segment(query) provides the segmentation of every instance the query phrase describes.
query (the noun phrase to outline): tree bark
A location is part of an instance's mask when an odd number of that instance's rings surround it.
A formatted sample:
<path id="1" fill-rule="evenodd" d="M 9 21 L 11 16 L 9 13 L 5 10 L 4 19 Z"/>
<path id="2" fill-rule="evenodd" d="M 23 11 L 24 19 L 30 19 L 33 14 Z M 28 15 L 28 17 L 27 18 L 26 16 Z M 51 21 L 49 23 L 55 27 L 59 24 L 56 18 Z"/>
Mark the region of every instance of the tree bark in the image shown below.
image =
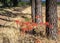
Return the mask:
<path id="1" fill-rule="evenodd" d="M 41 0 L 31 0 L 31 4 L 32 8 L 31 6 L 32 16 L 32 21 L 33 19 L 32 23 L 33 22 L 39 23 L 42 22 L 42 18 L 35 18 L 38 16 L 42 16 L 42 9 L 41 4 Z"/>
<path id="2" fill-rule="evenodd" d="M 43 17 L 42 16 L 42 9 L 41 0 L 35 0 L 35 17 L 40 16 L 39 17 L 40 18 L 36 18 L 35 18 L 35 22 L 38 23 L 42 22 L 42 18 L 41 19 L 40 17 Z"/>
<path id="3" fill-rule="evenodd" d="M 32 22 L 35 22 L 35 0 L 30 0 L 31 4 L 31 8 L 32 16 Z"/>
<path id="4" fill-rule="evenodd" d="M 56 4 L 57 0 L 46 0 L 46 22 L 49 22 L 50 25 L 52 25 L 52 27 L 48 26 L 46 26 L 46 30 L 48 38 L 57 39 L 57 26 L 58 28 L 57 21 L 58 17 L 57 16 L 57 2 Z"/>
<path id="5" fill-rule="evenodd" d="M 18 0 L 11 0 L 13 1 L 13 5 L 14 7 L 18 5 Z"/>
<path id="6" fill-rule="evenodd" d="M 3 6 L 6 7 L 8 6 L 7 1 L 8 0 L 2 0 Z"/>
<path id="7" fill-rule="evenodd" d="M 32 9 L 32 19 L 33 21 L 31 21 L 36 23 L 39 24 L 40 22 L 42 22 L 42 18 L 39 18 L 42 17 L 42 6 L 41 6 L 41 0 L 31 0 L 31 5 L 33 6 L 31 8 Z M 33 29 L 33 32 L 32 32 L 33 34 L 37 34 L 37 32 L 35 31 L 36 28 L 35 29 Z M 39 32 L 38 33 L 40 34 L 40 30 L 39 30 L 40 28 L 37 29 Z M 37 16 L 40 16 L 40 17 L 37 17 Z M 37 17 L 37 18 L 36 17 Z"/>

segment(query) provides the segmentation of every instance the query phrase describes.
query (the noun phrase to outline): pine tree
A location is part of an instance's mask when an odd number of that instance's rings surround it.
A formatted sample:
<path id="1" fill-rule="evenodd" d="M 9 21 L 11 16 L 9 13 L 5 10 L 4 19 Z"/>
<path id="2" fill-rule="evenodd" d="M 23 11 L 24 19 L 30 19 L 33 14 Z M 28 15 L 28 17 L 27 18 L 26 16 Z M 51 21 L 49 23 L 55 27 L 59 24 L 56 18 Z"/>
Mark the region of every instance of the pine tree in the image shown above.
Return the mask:
<path id="1" fill-rule="evenodd" d="M 31 22 L 34 22 L 38 24 L 43 21 L 43 19 L 39 17 L 42 17 L 42 7 L 41 0 L 31 0 L 32 10 L 32 19 L 33 21 Z M 40 28 L 38 28 L 38 32 L 36 30 L 35 32 L 33 28 L 33 34 L 36 34 L 37 32 L 37 36 L 39 32 L 40 35 Z"/>
<path id="2" fill-rule="evenodd" d="M 46 22 L 49 22 L 50 25 L 48 26 L 46 26 L 46 30 L 48 38 L 57 39 L 57 26 L 58 28 L 57 23 L 57 18 L 58 20 L 57 13 L 57 0 L 46 0 Z M 50 27 L 51 26 L 53 27 Z"/>
<path id="3" fill-rule="evenodd" d="M 30 0 L 31 4 L 31 8 L 32 16 L 32 22 L 35 22 L 35 0 Z"/>
<path id="4" fill-rule="evenodd" d="M 31 6 L 32 10 L 31 9 L 32 13 L 32 18 L 33 22 L 39 23 L 42 22 L 42 18 L 35 18 L 38 16 L 42 16 L 42 9 L 41 0 L 31 0 L 31 2 L 32 8 Z"/>
<path id="5" fill-rule="evenodd" d="M 35 17 L 40 16 L 37 18 L 36 18 L 35 22 L 38 23 L 42 22 L 42 18 L 39 18 L 42 17 L 42 7 L 41 0 L 35 0 Z"/>

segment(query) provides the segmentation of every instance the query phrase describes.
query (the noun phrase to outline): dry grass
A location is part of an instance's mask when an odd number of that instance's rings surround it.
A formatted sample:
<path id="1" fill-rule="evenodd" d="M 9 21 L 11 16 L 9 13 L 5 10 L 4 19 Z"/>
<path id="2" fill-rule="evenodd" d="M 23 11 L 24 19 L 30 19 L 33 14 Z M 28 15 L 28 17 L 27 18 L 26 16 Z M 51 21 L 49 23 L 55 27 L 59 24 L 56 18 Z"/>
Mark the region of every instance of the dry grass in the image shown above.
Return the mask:
<path id="1" fill-rule="evenodd" d="M 27 21 L 25 20 L 26 18 L 30 18 L 31 19 L 31 7 L 29 6 L 29 7 L 24 8 L 22 7 L 21 9 L 20 7 L 16 7 L 16 8 L 4 9 L 4 12 L 5 10 L 8 10 L 9 14 L 11 12 L 12 15 L 14 16 L 14 18 L 12 17 L 11 16 L 8 18 L 8 16 L 7 15 L 5 15 L 7 12 L 4 13 L 1 13 L 2 15 L 0 15 L 0 25 L 2 25 L 0 29 L 0 35 L 1 37 L 4 37 L 4 36 L 1 36 L 2 32 L 3 34 L 8 34 L 5 37 L 7 37 L 8 36 L 9 39 L 9 38 L 11 43 L 36 43 L 37 40 L 39 41 L 39 43 L 60 43 L 60 38 L 59 37 L 60 37 L 60 34 L 58 35 L 59 36 L 58 39 L 55 41 L 54 40 L 48 39 L 46 37 L 36 36 L 29 34 L 23 33 L 22 31 L 19 31 L 19 28 L 20 26 L 17 27 L 16 23 L 14 22 L 14 20 L 19 20 L 23 22 Z M 42 14 L 44 17 L 43 17 L 43 22 L 45 22 L 45 7 L 42 7 Z M 60 17 L 60 6 L 57 7 L 57 13 L 59 18 Z M 60 21 L 58 20 L 58 27 L 60 27 Z M 45 32 L 45 29 L 40 29 L 43 30 Z M 8 20 L 11 20 L 11 22 L 8 21 Z M 2 41 L 0 41 L 0 43 L 2 43 Z M 18 40 L 15 42 L 15 40 Z M 16 15 L 15 17 L 14 15 Z M 14 29 L 14 27 L 16 28 Z M 11 40 L 11 38 L 13 39 Z M 15 14 L 13 15 L 13 14 Z M 22 16 L 24 16 L 22 17 Z M 44 27 L 45 28 L 45 26 Z M 3 27 L 5 27 L 3 28 Z M 14 37 L 16 37 L 14 38 Z M 18 38 L 18 37 L 20 37 Z M 15 12 L 15 13 L 14 13 Z M 1 18 L 2 18 L 2 19 Z M 5 24 L 5 25 L 4 25 Z M 60 30 L 60 29 L 59 29 Z M 45 33 L 44 33 L 45 34 Z M 11 35 L 10 35 L 11 34 Z M 10 37 L 10 38 L 9 37 Z M 0 38 L 1 39 L 1 38 Z M 13 40 L 13 41 L 12 40 Z M 12 42 L 11 42 L 12 41 Z"/>

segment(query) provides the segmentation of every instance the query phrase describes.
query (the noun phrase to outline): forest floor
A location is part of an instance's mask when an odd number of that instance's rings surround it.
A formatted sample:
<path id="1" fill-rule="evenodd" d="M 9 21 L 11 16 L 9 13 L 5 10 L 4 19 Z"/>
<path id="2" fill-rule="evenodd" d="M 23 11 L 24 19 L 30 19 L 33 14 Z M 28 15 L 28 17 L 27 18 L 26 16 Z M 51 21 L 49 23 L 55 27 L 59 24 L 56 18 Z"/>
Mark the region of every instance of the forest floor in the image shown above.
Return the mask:
<path id="1" fill-rule="evenodd" d="M 46 36 L 43 37 L 39 35 L 37 36 L 28 33 L 23 33 L 22 31 L 19 31 L 19 28 L 20 26 L 17 27 L 17 24 L 15 23 L 14 20 L 19 20 L 23 22 L 26 22 L 27 21 L 31 22 L 31 6 L 27 6 L 27 7 L 12 7 L 12 8 L 0 8 L 0 40 L 2 40 L 2 38 L 1 37 L 7 37 L 8 36 L 8 38 L 13 37 L 10 39 L 10 43 L 60 43 L 60 34 L 58 34 L 58 39 L 56 40 L 47 39 Z M 45 22 L 45 7 L 42 7 L 43 22 Z M 58 14 L 58 18 L 60 18 L 60 6 L 57 7 L 57 14 Z M 60 28 L 60 20 L 58 20 L 58 27 Z M 3 36 L 1 35 L 3 33 L 6 34 L 6 36 L 4 35 Z M 19 42 L 14 42 L 15 40 L 19 40 Z M 0 43 L 2 43 L 3 41 L 0 41 Z M 45 32 L 45 29 L 43 29 L 44 32 Z M 11 42 L 11 39 L 13 40 L 12 42 Z M 44 28 L 46 27 L 44 26 Z M 13 38 L 15 39 L 13 40 Z M 60 29 L 57 29 L 60 30 Z M 42 30 L 42 29 L 41 29 Z M 45 34 L 45 33 L 44 33 Z M 9 43 L 9 42 L 8 42 Z"/>

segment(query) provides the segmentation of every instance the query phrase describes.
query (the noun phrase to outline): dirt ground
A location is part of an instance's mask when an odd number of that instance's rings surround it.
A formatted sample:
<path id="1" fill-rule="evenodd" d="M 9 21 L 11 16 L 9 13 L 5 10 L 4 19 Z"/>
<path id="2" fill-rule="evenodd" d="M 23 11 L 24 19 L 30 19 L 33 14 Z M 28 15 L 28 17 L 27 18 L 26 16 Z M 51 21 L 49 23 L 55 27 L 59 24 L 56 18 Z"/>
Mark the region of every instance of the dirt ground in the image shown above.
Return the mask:
<path id="1" fill-rule="evenodd" d="M 27 6 L 27 7 L 15 7 L 15 8 L 13 7 L 13 8 L 4 8 L 4 9 L 0 8 L 0 43 L 4 43 L 3 41 L 5 40 L 3 38 L 6 38 L 5 43 L 37 43 L 38 42 L 38 43 L 60 43 L 60 34 L 58 34 L 58 39 L 56 40 L 47 39 L 46 37 L 41 37 L 41 36 L 34 36 L 35 35 L 27 34 L 20 31 L 19 31 L 19 26 L 17 27 L 16 23 L 14 22 L 14 20 L 19 20 L 25 22 L 26 20 L 25 19 L 28 18 L 31 19 L 31 7 L 30 6 Z M 42 14 L 44 17 L 43 17 L 43 22 L 45 22 L 45 7 L 42 7 Z M 58 14 L 58 19 L 60 17 L 60 6 L 57 7 L 57 14 Z M 60 21 L 58 20 L 58 27 L 60 27 Z M 60 30 L 60 29 L 57 29 Z M 9 39 L 9 40 L 8 39 Z M 8 41 L 8 42 L 7 42 Z"/>

